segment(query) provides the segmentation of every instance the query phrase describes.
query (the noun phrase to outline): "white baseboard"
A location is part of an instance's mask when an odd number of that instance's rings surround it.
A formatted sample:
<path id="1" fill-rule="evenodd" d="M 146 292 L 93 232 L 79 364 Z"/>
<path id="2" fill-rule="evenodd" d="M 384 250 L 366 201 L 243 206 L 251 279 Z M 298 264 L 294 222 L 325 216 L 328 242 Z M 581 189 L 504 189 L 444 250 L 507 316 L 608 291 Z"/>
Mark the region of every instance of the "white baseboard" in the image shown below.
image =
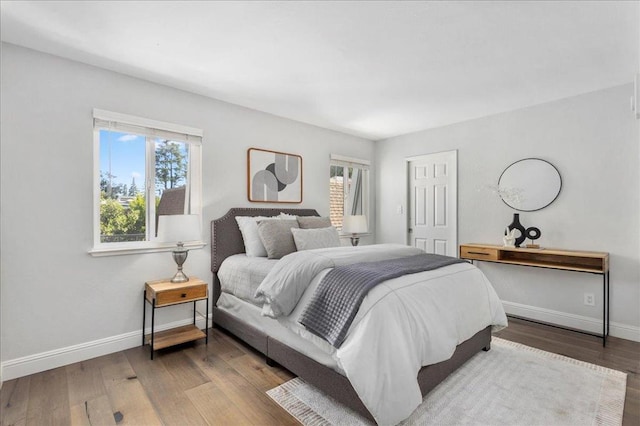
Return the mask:
<path id="1" fill-rule="evenodd" d="M 585 331 L 591 333 L 602 334 L 603 327 L 602 320 L 600 319 L 572 314 L 508 301 L 502 301 L 506 313 L 512 315 L 534 320 Z M 610 331 L 609 335 L 629 340 L 640 342 L 640 328 L 625 324 L 610 322 Z"/>
<path id="2" fill-rule="evenodd" d="M 128 333 L 49 351 L 14 359 L 3 362 L 0 366 L 2 373 L 2 379 L 6 381 L 47 370 L 128 349 L 141 345 L 141 330 L 137 330 Z M 156 332 L 193 323 L 191 318 L 161 325 L 156 327 Z M 197 317 L 196 324 L 200 329 L 204 328 L 204 317 Z M 145 335 L 151 332 L 150 327 L 145 329 Z M 212 317 L 209 313 L 209 320 L 210 326 Z"/>

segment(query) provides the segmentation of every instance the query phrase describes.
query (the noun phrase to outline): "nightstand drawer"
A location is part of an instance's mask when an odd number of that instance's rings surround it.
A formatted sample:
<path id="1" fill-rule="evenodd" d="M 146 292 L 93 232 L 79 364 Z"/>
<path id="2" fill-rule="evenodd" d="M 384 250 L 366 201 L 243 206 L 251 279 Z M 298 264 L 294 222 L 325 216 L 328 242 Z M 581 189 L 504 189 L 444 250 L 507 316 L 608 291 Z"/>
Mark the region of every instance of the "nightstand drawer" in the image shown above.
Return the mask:
<path id="1" fill-rule="evenodd" d="M 498 260 L 498 249 L 492 248 L 483 247 L 465 246 L 464 245 L 460 247 L 460 258 L 466 259 L 489 260 Z"/>
<path id="2" fill-rule="evenodd" d="M 207 284 L 192 286 L 184 288 L 165 290 L 156 293 L 156 306 L 185 302 L 207 297 Z"/>

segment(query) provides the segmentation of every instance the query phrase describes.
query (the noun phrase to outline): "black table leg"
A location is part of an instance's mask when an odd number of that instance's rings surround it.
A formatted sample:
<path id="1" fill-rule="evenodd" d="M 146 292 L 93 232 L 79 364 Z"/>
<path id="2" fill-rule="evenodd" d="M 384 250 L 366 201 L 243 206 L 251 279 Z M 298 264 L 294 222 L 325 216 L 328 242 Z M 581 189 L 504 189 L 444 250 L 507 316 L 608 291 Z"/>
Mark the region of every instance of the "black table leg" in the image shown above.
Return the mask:
<path id="1" fill-rule="evenodd" d="M 150 351 L 150 356 L 151 360 L 153 360 L 154 342 L 154 325 L 155 317 L 156 299 L 154 298 L 153 297 L 152 310 L 151 332 Z"/>
<path id="2" fill-rule="evenodd" d="M 207 295 L 206 303 L 205 320 L 205 336 L 206 334 L 205 341 L 208 346 L 208 317 L 209 299 Z"/>
<path id="3" fill-rule="evenodd" d="M 142 330 L 142 346 L 144 346 L 145 342 L 145 331 L 146 311 L 146 291 L 147 290 L 143 291 L 143 311 Z"/>

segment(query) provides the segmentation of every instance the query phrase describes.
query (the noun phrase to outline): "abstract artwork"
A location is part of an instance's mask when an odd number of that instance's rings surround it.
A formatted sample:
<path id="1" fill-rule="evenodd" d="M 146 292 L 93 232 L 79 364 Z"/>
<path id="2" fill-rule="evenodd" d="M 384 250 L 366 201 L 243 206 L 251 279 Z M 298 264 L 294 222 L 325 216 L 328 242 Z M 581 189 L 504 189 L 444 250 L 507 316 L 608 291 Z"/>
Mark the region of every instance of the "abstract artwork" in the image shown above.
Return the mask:
<path id="1" fill-rule="evenodd" d="M 254 202 L 287 203 L 302 203 L 302 157 L 298 155 L 254 148 L 250 148 L 247 152 L 248 190 L 248 200 Z"/>

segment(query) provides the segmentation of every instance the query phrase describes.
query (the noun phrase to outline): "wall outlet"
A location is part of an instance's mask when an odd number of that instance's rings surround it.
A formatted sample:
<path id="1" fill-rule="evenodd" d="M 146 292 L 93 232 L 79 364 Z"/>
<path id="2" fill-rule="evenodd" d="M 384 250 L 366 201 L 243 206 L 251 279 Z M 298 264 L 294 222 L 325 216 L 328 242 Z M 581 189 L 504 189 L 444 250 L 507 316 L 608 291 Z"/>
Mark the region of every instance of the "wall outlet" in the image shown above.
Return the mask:
<path id="1" fill-rule="evenodd" d="M 593 293 L 584 293 L 584 305 L 591 306 L 595 306 L 595 297 Z"/>

